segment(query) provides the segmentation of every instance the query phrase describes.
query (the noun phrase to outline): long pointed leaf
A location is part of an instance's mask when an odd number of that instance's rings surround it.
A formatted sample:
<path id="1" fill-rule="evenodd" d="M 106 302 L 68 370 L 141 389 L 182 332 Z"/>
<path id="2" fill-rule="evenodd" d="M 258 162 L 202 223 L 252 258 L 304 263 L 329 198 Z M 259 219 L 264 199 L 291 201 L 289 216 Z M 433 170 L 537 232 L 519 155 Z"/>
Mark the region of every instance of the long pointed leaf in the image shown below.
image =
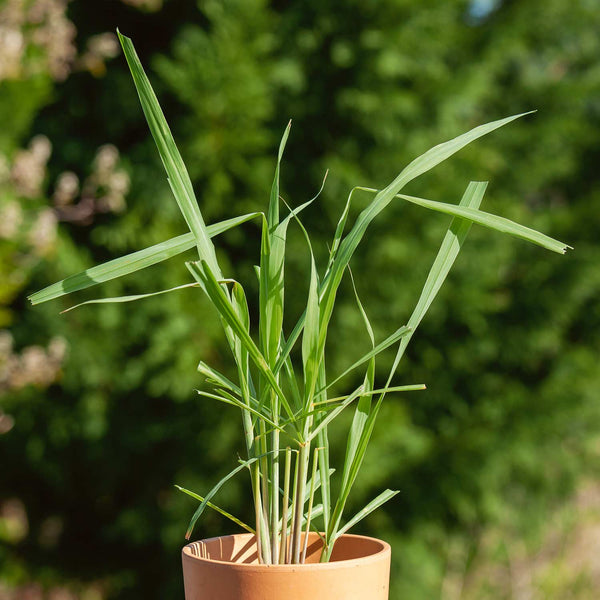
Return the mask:
<path id="1" fill-rule="evenodd" d="M 411 330 L 409 326 L 402 326 L 380 343 L 354 363 L 331 382 L 327 384 L 326 389 L 328 389 L 338 382 L 349 373 L 386 349 L 392 346 L 403 337 L 409 334 Z"/>
<path id="2" fill-rule="evenodd" d="M 252 339 L 233 308 L 229 299 L 214 277 L 206 261 L 200 261 L 200 265 L 196 262 L 185 263 L 195 278 L 206 287 L 206 291 L 220 315 L 244 345 L 254 363 L 262 374 L 266 378 L 281 401 L 282 405 L 290 417 L 293 417 L 293 413 L 285 395 L 281 389 L 264 357 Z"/>
<path id="3" fill-rule="evenodd" d="M 339 405 L 333 410 L 314 427 L 312 429 L 307 439 L 310 441 L 316 437 L 319 433 L 325 427 L 343 411 L 346 407 L 360 396 L 364 390 L 363 386 L 360 386 Z"/>
<path id="4" fill-rule="evenodd" d="M 73 306 L 61 311 L 61 314 L 68 312 L 85 305 L 94 304 L 124 303 L 129 302 L 136 301 L 147 298 L 169 293 L 183 289 L 194 287 L 199 287 L 199 284 L 195 283 L 191 283 L 178 286 L 172 288 L 151 293 L 136 295 L 96 299 L 90 300 Z"/>
<path id="5" fill-rule="evenodd" d="M 189 539 L 197 521 L 202 514 L 209 503 L 209 502 L 220 489 L 223 485 L 243 469 L 248 467 L 263 457 L 261 455 L 242 462 L 239 466 L 232 470 L 215 485 L 204 498 L 192 518 L 186 532 L 186 539 Z"/>
<path id="6" fill-rule="evenodd" d="M 336 294 L 344 271 L 370 223 L 394 198 L 407 183 L 436 166 L 476 139 L 491 132 L 528 113 L 523 113 L 477 127 L 468 132 L 449 141 L 436 146 L 410 163 L 385 189 L 378 193 L 368 207 L 361 212 L 353 228 L 340 244 L 339 250 L 331 266 L 328 279 L 324 284 L 324 292 L 322 300 L 322 316 L 321 329 L 323 330 L 324 322 L 329 320 L 332 312 Z"/>
<path id="7" fill-rule="evenodd" d="M 318 287 L 318 278 L 315 261 L 311 251 L 311 270 L 309 290 L 306 313 L 306 319 L 303 333 L 302 344 L 302 355 L 304 375 L 304 392 L 305 396 L 304 401 L 305 407 L 309 405 L 312 401 L 315 387 L 319 371 L 320 360 L 320 356 L 318 352 L 319 328 L 319 310 Z"/>
<path id="8" fill-rule="evenodd" d="M 180 254 L 194 247 L 195 241 L 193 234 L 187 233 L 144 249 L 90 268 L 51 285 L 33 294 L 28 297 L 33 305 L 39 304 L 78 291 L 136 272 Z M 214 237 L 262 214 L 258 211 L 207 226 L 209 236 Z"/>
<path id="9" fill-rule="evenodd" d="M 277 430 L 283 431 L 284 430 L 275 423 L 267 416 L 251 406 L 245 404 L 233 396 L 223 392 L 223 395 L 215 394 L 201 390 L 197 390 L 197 393 L 202 396 L 220 401 L 237 407 L 244 411 L 247 411 L 257 417 Z"/>
<path id="10" fill-rule="evenodd" d="M 268 213 L 268 219 L 269 229 L 271 229 L 279 223 L 279 190 L 280 168 L 282 158 L 291 127 L 292 120 L 290 120 L 287 125 L 280 142 L 274 178 L 272 185 Z"/>
<path id="11" fill-rule="evenodd" d="M 252 534 L 255 534 L 255 530 L 251 527 L 239 519 L 223 509 L 212 503 L 208 501 L 207 506 L 211 508 L 227 518 Z M 201 502 L 205 501 L 203 497 L 189 490 L 178 485 L 174 485 L 178 490 L 184 493 Z"/>
<path id="12" fill-rule="evenodd" d="M 472 226 L 472 222 L 455 216 L 451 223 L 428 275 L 416 306 L 409 320 L 408 325 L 411 329 L 410 333 L 401 340 L 400 345 L 388 378 L 388 385 L 391 380 L 411 338 L 440 289 L 456 259 L 461 248 Z M 487 182 L 470 182 L 459 206 L 475 210 L 479 208 L 487 187 Z"/>
<path id="13" fill-rule="evenodd" d="M 571 247 L 563 242 L 554 239 L 544 234 L 503 217 L 475 209 L 399 194 L 397 197 L 429 209 L 469 220 L 488 228 L 516 237 L 535 244 L 557 253 L 563 254 Z"/>
<path id="14" fill-rule="evenodd" d="M 168 180 L 184 218 L 196 241 L 201 259 L 206 260 L 215 274 L 220 278 L 220 272 L 214 249 L 195 196 L 190 178 L 149 80 L 145 73 L 131 40 L 117 32 L 139 96 L 144 113 L 168 176 Z"/>
<path id="15" fill-rule="evenodd" d="M 335 301 L 335 297 L 345 269 L 371 221 L 386 207 L 405 185 L 420 175 L 430 170 L 475 140 L 509 123 L 534 111 L 529 111 L 482 125 L 475 128 L 466 133 L 432 148 L 422 155 L 411 162 L 386 188 L 379 192 L 369 206 L 362 211 L 350 232 L 343 240 L 323 280 L 320 291 L 322 310 L 321 332 L 325 332 L 324 323 L 330 319 Z M 306 315 L 302 314 L 287 341 L 284 353 L 289 352 L 296 342 L 302 330 Z M 278 363 L 274 372 L 281 368 L 282 364 Z"/>
<path id="16" fill-rule="evenodd" d="M 395 496 L 400 492 L 387 489 L 370 502 L 351 519 L 338 531 L 337 536 L 338 537 L 342 535 L 375 510 Z"/>
<path id="17" fill-rule="evenodd" d="M 219 372 L 202 361 L 200 361 L 197 370 L 209 380 L 216 383 L 240 396 L 241 396 L 241 389 L 231 381 Z"/>
<path id="18" fill-rule="evenodd" d="M 389 387 L 399 361 L 411 337 L 444 281 L 470 229 L 472 222 L 456 217 L 451 224 L 432 267 L 418 303 L 408 323 L 411 331 L 400 340 L 400 346 L 385 386 Z M 385 395 L 383 392 L 369 414 L 356 412 L 353 426 L 360 432 L 360 436 L 350 436 L 344 466 L 342 486 L 328 532 L 328 539 L 335 539 L 348 496 L 362 465 L 368 444 Z M 460 205 L 478 209 L 488 184 L 471 182 L 461 200 Z"/>

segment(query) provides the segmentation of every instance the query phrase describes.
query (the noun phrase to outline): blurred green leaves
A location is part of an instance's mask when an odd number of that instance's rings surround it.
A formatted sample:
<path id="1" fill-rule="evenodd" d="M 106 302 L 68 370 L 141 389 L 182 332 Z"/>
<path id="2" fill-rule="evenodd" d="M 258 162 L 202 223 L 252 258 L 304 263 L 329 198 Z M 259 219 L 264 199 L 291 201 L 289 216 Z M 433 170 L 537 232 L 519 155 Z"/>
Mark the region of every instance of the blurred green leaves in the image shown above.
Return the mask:
<path id="1" fill-rule="evenodd" d="M 467 2 L 397 0 L 339 3 L 311 0 L 286 7 L 246 2 L 203 3 L 194 17 L 168 8 L 132 22 L 124 11 L 112 15 L 106 30 L 118 23 L 144 50 L 145 65 L 160 36 L 150 76 L 168 100 L 165 109 L 209 223 L 233 216 L 219 208 L 234 197 L 237 214 L 262 208 L 272 177 L 272 157 L 285 124 L 291 116 L 301 136 L 290 138 L 282 175 L 281 193 L 293 206 L 314 194 L 327 167 L 331 171 L 319 210 L 307 207 L 302 221 L 324 235 L 314 251 L 322 256 L 351 184 L 379 189 L 417 154 L 479 122 L 537 107 L 537 115 L 467 150 L 406 189 L 406 194 L 439 200 L 459 198 L 467 178 L 491 180 L 485 210 L 543 231 L 576 247 L 567 260 L 474 227 L 453 271 L 404 357 L 400 373 L 429 385 L 417 400 L 393 397 L 380 416 L 394 427 L 374 429 L 373 441 L 382 460 L 368 452 L 350 509 L 355 511 L 387 486 L 402 491 L 389 506 L 365 519 L 364 528 L 394 543 L 393 597 L 436 597 L 449 558 L 451 534 L 475 541 L 491 521 L 517 536 L 544 524 L 550 505 L 569 494 L 583 473 L 597 469 L 599 313 L 597 143 L 600 118 L 596 3 L 553 0 L 499 3 L 498 9 L 475 24 L 466 16 Z M 181 585 L 165 566 L 177 554 L 191 501 L 170 491 L 172 482 L 185 480 L 192 489 L 206 489 L 226 473 L 213 470 L 243 444 L 234 410 L 212 412 L 188 391 L 199 382 L 194 373 L 199 355 L 226 371 L 214 316 L 190 289 L 133 305 L 103 306 L 58 317 L 63 301 L 23 313 L 24 296 L 10 302 L 19 317 L 12 329 L 17 349 L 62 333 L 74 345 L 59 384 L 42 393 L 34 388 L 1 397 L 2 409 L 13 416 L 17 425 L 0 439 L 4 470 L 1 487 L 24 500 L 32 533 L 25 552 L 29 577 L 51 568 L 61 577 L 104 577 L 112 598 L 176 597 Z M 135 98 L 115 104 L 131 86 L 124 64 L 113 63 L 98 85 L 82 72 L 54 89 L 53 104 L 47 104 L 47 88 L 22 87 L 18 95 L 2 94 L 1 108 L 10 136 L 5 147 L 19 148 L 35 133 L 48 133 L 54 145 L 53 172 L 68 168 L 84 174 L 95 147 L 110 140 L 120 148 L 134 177 L 126 215 L 116 220 L 107 216 L 90 228 L 62 225 L 57 257 L 33 271 L 29 292 L 90 266 L 185 233 L 151 145 Z M 416 256 L 410 249 L 440 239 L 451 218 L 397 201 L 364 241 L 365 254 L 351 265 L 377 339 L 408 317 L 434 256 Z M 339 374 L 371 346 L 351 301 L 333 313 L 330 367 Z M 152 268 L 124 283 L 111 282 L 105 291 L 113 297 L 175 287 L 188 272 L 175 263 L 165 275 Z M 66 525 L 57 545 L 37 567 L 37 533 L 49 513 L 62 513 Z M 232 253 L 231 270 L 242 272 L 258 258 L 241 252 L 242 237 L 261 234 L 251 223 L 219 241 Z M 101 17 L 92 5 L 72 3 L 73 18 L 82 38 L 97 32 Z M 238 483 L 220 493 L 217 503 L 249 522 Z M 287 274 L 307 290 L 306 260 L 286 264 Z M 223 533 L 226 521 L 208 512 L 203 535 Z M 103 565 L 84 562 L 90 545 L 107 557 Z M 304 258 L 304 240 L 289 236 L 290 253 Z M 298 316 L 305 306 L 292 294 L 285 301 Z M 357 193 L 352 212 L 365 207 L 368 196 Z M 372 273 L 392 273 L 364 289 Z M 87 250 L 73 254 L 74 239 Z M 330 431 L 332 446 L 343 433 Z M 151 562 L 130 558 L 141 551 Z M 392 361 L 378 365 L 386 375 Z M 74 123 L 68 113 L 86 115 Z"/>

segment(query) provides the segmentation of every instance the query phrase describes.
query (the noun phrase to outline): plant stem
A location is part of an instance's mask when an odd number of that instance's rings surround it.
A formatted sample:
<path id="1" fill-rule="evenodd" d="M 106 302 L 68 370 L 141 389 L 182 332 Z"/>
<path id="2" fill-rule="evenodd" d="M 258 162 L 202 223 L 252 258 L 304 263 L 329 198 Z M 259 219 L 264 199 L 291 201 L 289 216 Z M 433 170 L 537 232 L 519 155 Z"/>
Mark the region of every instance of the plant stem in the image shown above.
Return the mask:
<path id="1" fill-rule="evenodd" d="M 294 471 L 294 478 L 292 499 L 290 531 L 290 540 L 286 547 L 286 553 L 285 564 L 291 564 L 292 560 L 292 550 L 293 532 L 295 528 L 295 522 L 296 512 L 295 507 L 297 499 L 298 478 L 299 464 L 299 452 L 296 456 Z M 287 531 L 287 522 L 285 525 Z"/>
<path id="2" fill-rule="evenodd" d="M 264 528 L 264 536 L 266 543 L 263 547 L 263 551 L 267 564 L 271 564 L 271 552 L 269 510 L 269 498 L 268 465 L 268 456 L 267 458 L 268 446 L 264 420 L 260 422 L 259 428 L 260 430 L 260 453 L 262 456 L 260 460 L 261 489 L 262 495 L 262 521 Z"/>
<path id="3" fill-rule="evenodd" d="M 306 555 L 308 543 L 308 539 L 310 530 L 311 517 L 314 499 L 315 488 L 318 460 L 318 456 L 319 448 L 314 448 L 312 473 L 311 478 L 311 485 L 305 531 L 304 544 L 301 563 L 304 563 L 306 559 Z"/>
<path id="4" fill-rule="evenodd" d="M 262 523 L 262 515 L 260 487 L 260 474 L 257 462 L 251 465 L 251 476 L 254 499 L 256 528 L 256 532 L 257 554 L 259 563 L 264 563 L 266 562 L 263 555 L 263 549 L 265 542 L 265 532 Z M 268 539 L 267 537 L 266 542 L 268 545 Z"/>
<path id="5" fill-rule="evenodd" d="M 286 560 L 287 540 L 287 526 L 289 502 L 290 483 L 291 461 L 291 448 L 287 446 L 286 451 L 284 478 L 284 484 L 283 505 L 281 523 L 280 548 L 279 553 L 279 564 L 283 564 Z"/>
<path id="6" fill-rule="evenodd" d="M 272 546 L 271 551 L 273 564 L 278 564 L 279 560 L 279 487 L 279 430 L 274 429 L 272 433 L 272 449 L 273 453 L 271 456 L 271 496 L 270 500 L 271 516 L 271 542 Z M 275 395 L 273 395 L 273 420 L 278 424 L 279 417 L 278 416 L 279 404 Z"/>
<path id="7" fill-rule="evenodd" d="M 294 510 L 294 528 L 292 534 L 292 563 L 297 564 L 300 562 L 300 553 L 304 499 L 308 467 L 308 463 L 310 456 L 310 442 L 301 445 L 297 460 L 299 465 L 298 470 L 297 486 L 295 491 Z"/>

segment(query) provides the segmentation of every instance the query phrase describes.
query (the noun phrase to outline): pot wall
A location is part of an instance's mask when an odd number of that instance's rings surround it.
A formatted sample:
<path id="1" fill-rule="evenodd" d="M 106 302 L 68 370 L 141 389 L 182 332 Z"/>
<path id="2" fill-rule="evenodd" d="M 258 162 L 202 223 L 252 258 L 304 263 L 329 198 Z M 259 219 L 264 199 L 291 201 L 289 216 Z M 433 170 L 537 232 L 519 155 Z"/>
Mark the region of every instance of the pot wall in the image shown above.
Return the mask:
<path id="1" fill-rule="evenodd" d="M 335 543 L 331 563 L 319 563 L 322 544 L 316 533 L 310 533 L 307 554 L 307 565 L 258 565 L 255 539 L 252 534 L 241 534 L 203 540 L 183 547 L 182 555 L 186 600 L 315 600 L 322 598 L 328 600 L 388 600 L 389 574 L 391 550 L 388 544 L 375 538 L 346 534 Z"/>

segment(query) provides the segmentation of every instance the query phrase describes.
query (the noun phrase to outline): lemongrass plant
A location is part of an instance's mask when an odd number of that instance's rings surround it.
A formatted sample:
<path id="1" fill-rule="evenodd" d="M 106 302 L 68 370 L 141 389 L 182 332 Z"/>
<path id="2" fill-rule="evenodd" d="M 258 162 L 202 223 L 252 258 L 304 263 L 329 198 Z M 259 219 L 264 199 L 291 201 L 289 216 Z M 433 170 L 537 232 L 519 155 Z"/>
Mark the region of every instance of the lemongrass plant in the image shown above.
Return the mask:
<path id="1" fill-rule="evenodd" d="M 198 368 L 213 390 L 199 392 L 202 396 L 240 408 L 247 458 L 203 496 L 179 487 L 200 502 L 186 533 L 187 539 L 204 510 L 209 506 L 256 536 L 259 562 L 270 564 L 304 563 L 309 530 L 316 531 L 323 542 L 321 561 L 329 561 L 336 539 L 398 492 L 386 489 L 349 520 L 344 511 L 361 466 L 380 410 L 386 394 L 425 389 L 424 385 L 393 385 L 395 372 L 411 338 L 439 290 L 463 245 L 472 223 L 514 236 L 561 254 L 569 247 L 529 228 L 479 209 L 487 183 L 471 181 L 458 205 L 402 195 L 404 186 L 475 140 L 519 118 L 520 114 L 485 124 L 433 148 L 414 160 L 383 190 L 355 187 L 350 193 L 334 234 L 325 271 L 319 274 L 308 236 L 297 216 L 312 200 L 289 212 L 283 219 L 280 214 L 279 169 L 289 132 L 289 124 L 280 143 L 267 211 L 248 214 L 207 226 L 198 205 L 191 181 L 156 97 L 129 38 L 118 34 L 147 120 L 165 168 L 171 189 L 188 227 L 189 233 L 79 273 L 30 296 L 34 305 L 140 270 L 196 247 L 198 260 L 186 263 L 192 280 L 172 289 L 135 296 L 94 300 L 82 303 L 127 302 L 188 287 L 197 287 L 206 295 L 217 311 L 238 372 L 236 383 L 201 361 Z M 406 201 L 453 217 L 410 319 L 378 344 L 357 294 L 357 306 L 371 340 L 371 350 L 334 378 L 326 373 L 325 351 L 328 329 L 340 283 L 369 224 L 391 201 Z M 255 319 L 250 316 L 244 287 L 221 271 L 212 238 L 251 219 L 258 219 L 262 227 L 260 265 L 255 268 L 259 283 L 259 311 Z M 287 229 L 292 222 L 300 226 L 306 237 L 311 267 L 306 309 L 289 335 L 283 332 L 285 283 L 284 274 Z M 232 477 L 242 471 L 249 471 L 255 512 L 255 527 L 249 526 L 211 502 L 216 493 Z M 328 432 L 330 423 L 353 404 L 354 410 L 343 462 L 333 494 L 334 469 L 330 466 Z M 375 361 L 378 354 L 391 347 L 398 348 L 384 387 L 375 389 Z M 365 370 L 361 385 L 341 397 L 330 397 L 330 388 L 359 367 Z M 373 198 L 346 233 L 352 197 L 356 190 L 371 192 Z M 291 350 L 301 344 L 301 364 L 292 363 Z"/>

